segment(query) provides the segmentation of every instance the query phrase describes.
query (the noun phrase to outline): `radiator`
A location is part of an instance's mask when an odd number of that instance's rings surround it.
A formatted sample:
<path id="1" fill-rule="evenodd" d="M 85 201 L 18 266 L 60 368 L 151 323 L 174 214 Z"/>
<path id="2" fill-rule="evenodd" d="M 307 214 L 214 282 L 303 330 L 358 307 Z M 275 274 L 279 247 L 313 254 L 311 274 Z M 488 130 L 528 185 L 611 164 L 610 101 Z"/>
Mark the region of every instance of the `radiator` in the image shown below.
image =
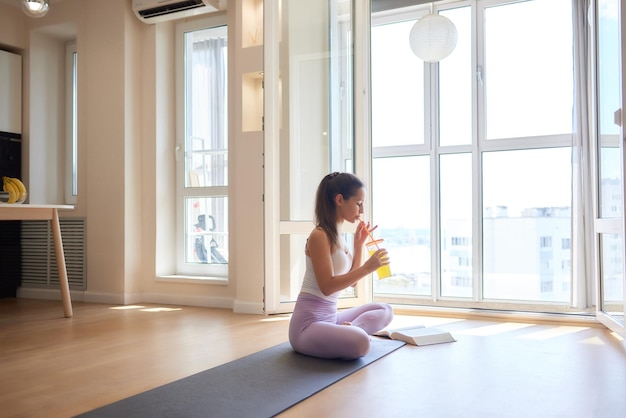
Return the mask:
<path id="1" fill-rule="evenodd" d="M 49 221 L 22 221 L 21 232 L 21 268 L 22 272 L 21 281 L 21 286 L 26 287 L 49 288 L 58 288 L 59 284 L 58 272 L 53 238 Z M 72 290 L 86 290 L 86 254 L 85 245 L 86 239 L 84 218 L 61 218 L 60 225 L 69 285 Z"/>

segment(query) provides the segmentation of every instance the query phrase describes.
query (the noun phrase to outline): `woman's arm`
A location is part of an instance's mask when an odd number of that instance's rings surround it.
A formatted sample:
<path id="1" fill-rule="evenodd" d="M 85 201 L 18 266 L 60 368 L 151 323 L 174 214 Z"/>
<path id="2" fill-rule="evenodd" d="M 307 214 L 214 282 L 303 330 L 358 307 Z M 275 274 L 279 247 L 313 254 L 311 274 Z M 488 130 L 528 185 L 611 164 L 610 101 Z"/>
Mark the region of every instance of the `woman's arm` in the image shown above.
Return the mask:
<path id="1" fill-rule="evenodd" d="M 310 235 L 307 244 L 308 253 L 311 258 L 313 267 L 319 288 L 324 295 L 329 295 L 342 290 L 355 284 L 362 278 L 371 273 L 381 266 L 386 258 L 386 250 L 382 249 L 378 251 L 361 266 L 360 262 L 362 254 L 363 240 L 357 250 L 356 243 L 359 239 L 355 239 L 355 245 L 354 260 L 359 260 L 354 262 L 351 270 L 345 274 L 333 276 L 333 267 L 331 253 L 331 246 L 326 234 L 322 229 L 315 229 Z"/>

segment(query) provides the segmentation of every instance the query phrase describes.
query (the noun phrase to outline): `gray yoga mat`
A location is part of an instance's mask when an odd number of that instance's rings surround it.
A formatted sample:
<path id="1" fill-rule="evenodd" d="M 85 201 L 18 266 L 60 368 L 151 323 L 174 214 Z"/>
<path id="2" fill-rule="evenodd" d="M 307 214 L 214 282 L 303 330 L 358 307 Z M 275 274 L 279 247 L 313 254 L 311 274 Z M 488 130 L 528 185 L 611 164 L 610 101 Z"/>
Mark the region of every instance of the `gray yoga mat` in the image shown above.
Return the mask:
<path id="1" fill-rule="evenodd" d="M 295 353 L 289 343 L 284 343 L 145 392 L 79 415 L 85 418 L 114 417 L 168 417 L 202 417 L 255 418 L 272 417 L 404 345 L 401 341 L 372 339 L 371 351 L 367 356 L 352 361 L 319 359 Z"/>

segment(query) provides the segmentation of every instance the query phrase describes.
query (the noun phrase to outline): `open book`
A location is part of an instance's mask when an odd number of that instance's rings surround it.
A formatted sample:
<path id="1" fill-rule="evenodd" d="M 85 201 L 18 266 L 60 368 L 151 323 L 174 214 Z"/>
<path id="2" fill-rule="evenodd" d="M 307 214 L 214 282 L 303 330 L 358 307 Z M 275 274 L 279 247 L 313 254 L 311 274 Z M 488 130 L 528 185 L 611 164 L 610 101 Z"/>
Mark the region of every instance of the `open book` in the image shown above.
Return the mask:
<path id="1" fill-rule="evenodd" d="M 436 328 L 418 325 L 416 326 L 392 329 L 384 329 L 372 335 L 403 341 L 409 344 L 420 346 L 457 341 L 448 331 L 446 331 Z"/>

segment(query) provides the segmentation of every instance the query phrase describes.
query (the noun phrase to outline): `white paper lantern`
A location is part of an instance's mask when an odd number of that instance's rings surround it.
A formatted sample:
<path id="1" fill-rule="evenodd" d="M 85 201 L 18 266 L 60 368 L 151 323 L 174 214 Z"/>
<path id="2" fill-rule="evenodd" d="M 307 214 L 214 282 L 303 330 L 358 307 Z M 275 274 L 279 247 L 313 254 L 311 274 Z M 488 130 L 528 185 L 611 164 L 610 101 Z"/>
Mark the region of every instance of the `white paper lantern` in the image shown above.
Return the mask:
<path id="1" fill-rule="evenodd" d="M 455 47 L 457 42 L 458 34 L 455 26 L 451 20 L 444 16 L 432 13 L 421 18 L 416 22 L 411 30 L 409 38 L 410 46 L 414 54 L 426 62 L 432 63 L 437 62 L 451 54 Z"/>

